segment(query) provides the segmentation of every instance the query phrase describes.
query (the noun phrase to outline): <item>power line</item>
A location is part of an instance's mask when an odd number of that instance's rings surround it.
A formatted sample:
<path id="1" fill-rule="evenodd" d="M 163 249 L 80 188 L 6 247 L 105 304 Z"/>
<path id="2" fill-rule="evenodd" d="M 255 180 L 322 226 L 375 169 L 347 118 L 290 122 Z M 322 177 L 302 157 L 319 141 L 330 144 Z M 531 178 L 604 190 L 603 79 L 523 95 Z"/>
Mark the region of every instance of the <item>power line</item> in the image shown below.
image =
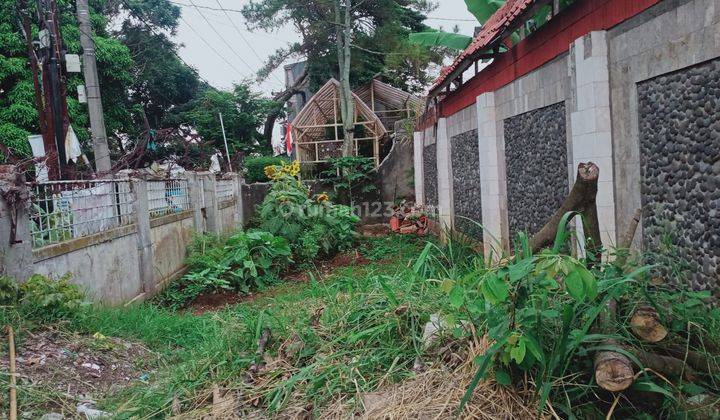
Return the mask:
<path id="1" fill-rule="evenodd" d="M 185 24 L 190 29 L 197 35 L 199 39 L 229 66 L 244 78 L 243 73 L 228 60 L 211 44 L 193 27 L 181 16 L 181 19 Z M 245 60 L 240 60 L 243 61 Z"/>
<path id="2" fill-rule="evenodd" d="M 241 9 L 226 8 L 222 6 L 218 7 L 192 5 L 176 1 L 168 0 L 168 2 L 182 7 L 191 7 L 200 8 L 208 10 L 238 13 L 243 13 Z M 429 20 L 454 21 L 477 22 L 477 19 L 450 18 L 438 17 L 433 17 L 429 16 L 424 19 Z"/>
<path id="3" fill-rule="evenodd" d="M 217 30 L 207 18 L 201 10 L 194 4 L 193 0 L 189 0 L 192 5 L 195 6 L 197 11 L 204 20 L 213 31 L 221 40 L 233 53 L 243 64 L 250 69 L 251 73 L 255 73 L 255 71 L 240 55 L 227 41 Z M 214 49 L 209 43 L 205 42 L 208 46 Z M 189 25 L 183 17 L 183 21 L 189 26 Z M 223 56 L 223 60 L 227 61 Z M 194 29 L 192 30 L 197 33 Z"/>
<path id="4" fill-rule="evenodd" d="M 170 50 L 174 56 L 195 73 L 198 78 L 209 86 L 212 86 L 212 84 L 201 76 L 198 71 L 184 60 L 177 52 L 173 47 Z M 140 17 L 136 16 L 137 19 L 141 21 L 150 32 L 157 36 L 161 36 L 165 34 L 156 32 L 154 28 L 141 16 Z M 129 10 L 133 9 L 128 5 L 126 0 L 121 0 L 125 6 Z"/>
<path id="5" fill-rule="evenodd" d="M 232 25 L 243 40 L 259 60 L 262 62 L 263 60 L 257 52 L 241 32 L 239 28 L 231 18 L 227 11 L 223 11 L 223 12 Z M 271 73 L 274 78 L 283 85 L 283 82 L 273 73 Z M 222 8 L 222 5 L 219 0 L 215 0 L 219 7 Z"/>

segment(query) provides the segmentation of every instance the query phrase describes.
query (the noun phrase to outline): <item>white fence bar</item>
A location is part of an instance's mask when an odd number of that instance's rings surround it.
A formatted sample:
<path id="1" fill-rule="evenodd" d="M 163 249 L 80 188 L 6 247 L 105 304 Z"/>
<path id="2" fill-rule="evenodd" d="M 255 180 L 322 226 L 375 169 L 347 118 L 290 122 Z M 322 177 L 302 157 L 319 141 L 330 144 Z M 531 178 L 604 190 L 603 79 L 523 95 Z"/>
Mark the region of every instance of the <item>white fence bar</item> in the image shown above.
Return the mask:
<path id="1" fill-rule="evenodd" d="M 32 245 L 35 248 L 89 235 L 132 223 L 134 211 L 134 196 L 131 183 L 128 179 L 110 180 L 52 181 L 30 185 L 31 202 L 30 215 L 30 226 Z"/>

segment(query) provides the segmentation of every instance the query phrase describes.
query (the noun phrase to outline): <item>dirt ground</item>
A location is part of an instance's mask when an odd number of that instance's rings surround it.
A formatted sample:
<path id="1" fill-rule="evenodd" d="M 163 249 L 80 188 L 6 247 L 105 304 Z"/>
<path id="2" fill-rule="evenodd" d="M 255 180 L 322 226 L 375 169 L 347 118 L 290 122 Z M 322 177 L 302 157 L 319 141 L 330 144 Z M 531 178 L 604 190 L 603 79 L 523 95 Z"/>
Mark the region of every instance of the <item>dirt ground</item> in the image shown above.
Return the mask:
<path id="1" fill-rule="evenodd" d="M 205 313 L 224 309 L 228 306 L 234 305 L 243 302 L 251 302 L 258 298 L 271 296 L 272 290 L 271 291 L 253 293 L 245 295 L 230 291 L 220 293 L 208 294 L 203 294 L 197 297 L 193 302 L 188 305 L 187 310 L 196 315 L 200 315 Z M 344 267 L 364 265 L 370 262 L 360 253 L 356 251 L 348 251 L 350 252 L 341 253 L 329 260 L 321 261 L 317 263 L 316 267 L 319 277 L 324 277 L 330 274 L 335 269 Z M 287 274 L 282 278 L 287 282 L 306 282 L 310 279 L 307 271 L 301 271 Z"/>
<path id="2" fill-rule="evenodd" d="M 154 353 L 141 344 L 116 338 L 106 337 L 99 334 L 91 335 L 70 334 L 51 329 L 34 332 L 24 332 L 16 344 L 17 357 L 16 362 L 18 387 L 19 393 L 33 389 L 42 391 L 31 397 L 38 403 L 24 404 L 29 411 L 20 414 L 26 418 L 39 418 L 36 412 L 56 412 L 71 416 L 77 415 L 76 404 L 85 403 L 90 406 L 101 397 L 120 390 L 135 382 L 148 380 L 153 373 L 158 358 Z M 0 371 L 8 372 L 9 368 L 7 357 L 0 359 Z"/>

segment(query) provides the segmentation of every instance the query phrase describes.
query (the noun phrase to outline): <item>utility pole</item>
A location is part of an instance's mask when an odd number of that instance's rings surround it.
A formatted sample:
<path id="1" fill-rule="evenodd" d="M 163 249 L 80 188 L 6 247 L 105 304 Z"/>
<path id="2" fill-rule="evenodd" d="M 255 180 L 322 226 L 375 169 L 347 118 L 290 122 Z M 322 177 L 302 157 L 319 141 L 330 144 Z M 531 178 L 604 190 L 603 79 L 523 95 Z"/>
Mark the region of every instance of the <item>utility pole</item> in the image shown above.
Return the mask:
<path id="1" fill-rule="evenodd" d="M 229 153 L 228 144 L 225 131 L 222 113 L 219 112 L 219 117 L 221 125 L 222 133 L 223 134 L 225 150 L 228 164 L 229 170 L 231 173 L 233 171 Z"/>
<path id="2" fill-rule="evenodd" d="M 90 23 L 88 0 L 76 0 L 76 10 L 80 33 L 80 40 L 83 51 L 83 69 L 87 94 L 88 111 L 92 136 L 92 143 L 95 159 L 96 173 L 106 173 L 111 170 L 111 163 L 101 98 L 94 43 L 91 36 L 92 30 Z"/>
<path id="3" fill-rule="evenodd" d="M 65 85 L 65 76 L 62 66 L 63 51 L 55 0 L 38 0 L 37 4 L 39 24 L 39 49 L 40 53 L 38 59 L 42 72 L 42 91 L 46 130 L 43 134 L 43 141 L 46 151 L 49 180 L 55 180 L 62 179 L 65 175 L 66 158 L 64 144 L 69 122 L 67 107 Z"/>

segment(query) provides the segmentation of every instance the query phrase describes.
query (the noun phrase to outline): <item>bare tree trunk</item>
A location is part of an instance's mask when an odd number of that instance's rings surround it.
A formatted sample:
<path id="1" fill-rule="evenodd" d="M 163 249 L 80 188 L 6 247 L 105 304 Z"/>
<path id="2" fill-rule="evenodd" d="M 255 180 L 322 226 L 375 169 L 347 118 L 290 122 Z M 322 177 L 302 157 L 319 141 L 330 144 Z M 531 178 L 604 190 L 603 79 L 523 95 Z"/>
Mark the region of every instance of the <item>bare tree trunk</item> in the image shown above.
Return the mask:
<path id="1" fill-rule="evenodd" d="M 340 85 L 340 107 L 344 136 L 342 148 L 342 156 L 352 156 L 354 148 L 354 108 L 353 97 L 350 85 L 351 45 L 352 17 L 351 18 L 352 0 L 345 0 L 345 5 L 343 6 L 341 0 L 335 0 L 335 10 L 336 42 L 338 58 Z"/>
<path id="2" fill-rule="evenodd" d="M 279 104 L 284 105 L 291 97 L 299 92 L 298 87 L 304 82 L 307 77 L 307 67 L 290 87 L 285 90 L 274 95 L 273 100 Z M 263 134 L 272 144 L 272 131 L 276 120 L 282 113 L 282 109 L 277 110 L 277 111 L 269 113 L 264 124 Z"/>

